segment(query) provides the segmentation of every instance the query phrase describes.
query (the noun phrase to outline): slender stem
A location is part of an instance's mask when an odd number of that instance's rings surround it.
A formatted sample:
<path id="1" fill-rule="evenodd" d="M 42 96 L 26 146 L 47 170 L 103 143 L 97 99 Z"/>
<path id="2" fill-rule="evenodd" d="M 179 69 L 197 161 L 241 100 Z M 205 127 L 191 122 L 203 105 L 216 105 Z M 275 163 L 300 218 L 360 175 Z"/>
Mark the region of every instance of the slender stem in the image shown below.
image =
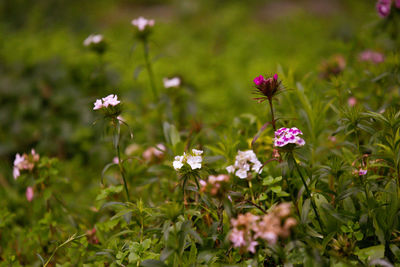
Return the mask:
<path id="1" fill-rule="evenodd" d="M 253 202 L 255 203 L 256 202 L 254 196 L 252 185 L 252 184 L 251 180 L 248 180 L 248 183 L 251 195 L 252 201 Z"/>
<path id="2" fill-rule="evenodd" d="M 144 38 L 143 41 L 144 54 L 146 67 L 148 74 L 152 91 L 153 92 L 154 100 L 157 104 L 158 100 L 158 94 L 155 82 L 153 73 L 152 68 L 149 57 L 149 49 L 148 42 L 147 38 Z"/>
<path id="3" fill-rule="evenodd" d="M 271 119 L 272 117 L 271 123 L 273 127 L 274 131 L 276 131 L 275 119 L 274 112 L 273 108 L 272 99 L 268 99 L 269 104 L 271 113 Z"/>
<path id="4" fill-rule="evenodd" d="M 307 194 L 310 199 L 312 206 L 313 209 L 320 227 L 323 232 L 323 225 L 320 218 L 319 214 L 317 210 L 315 202 L 311 195 L 310 191 L 303 176 L 299 166 L 294 157 L 293 152 L 291 152 L 291 156 L 293 160 L 297 170 L 300 176 L 304 186 Z"/>
<path id="5" fill-rule="evenodd" d="M 117 121 L 114 121 L 115 133 L 114 133 L 116 136 L 115 140 L 116 144 L 115 143 L 117 157 L 118 159 L 118 164 L 123 180 L 125 191 L 127 198 L 128 201 L 130 201 L 129 194 L 129 192 L 125 176 L 125 171 L 122 162 L 120 152 L 119 138 L 120 140 L 119 124 L 118 126 L 116 125 L 120 123 L 119 122 L 119 120 L 115 120 Z"/>

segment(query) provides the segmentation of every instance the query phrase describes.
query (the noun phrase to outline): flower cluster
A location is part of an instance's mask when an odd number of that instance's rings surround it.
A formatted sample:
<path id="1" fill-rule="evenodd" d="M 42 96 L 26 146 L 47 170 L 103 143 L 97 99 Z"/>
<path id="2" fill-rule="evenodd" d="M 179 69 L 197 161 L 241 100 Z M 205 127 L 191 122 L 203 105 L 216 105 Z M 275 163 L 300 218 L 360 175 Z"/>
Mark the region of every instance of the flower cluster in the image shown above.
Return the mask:
<path id="1" fill-rule="evenodd" d="M 392 1 L 393 0 L 378 0 L 376 4 L 376 8 L 379 16 L 380 16 L 383 18 L 388 17 L 391 11 Z M 400 9 L 400 0 L 394 0 L 395 6 L 396 8 Z"/>
<path id="2" fill-rule="evenodd" d="M 275 147 L 283 147 L 287 145 L 288 144 L 293 144 L 297 145 L 302 146 L 306 143 L 305 142 L 302 138 L 298 136 L 303 134 L 298 128 L 294 127 L 292 128 L 282 128 L 278 129 L 275 133 L 274 144 Z"/>
<path id="3" fill-rule="evenodd" d="M 100 99 L 98 99 L 95 101 L 93 110 L 98 110 L 103 108 L 107 108 L 110 106 L 116 106 L 121 103 L 120 102 L 118 99 L 117 95 L 111 94 L 104 98 Z"/>
<path id="4" fill-rule="evenodd" d="M 133 26 L 137 27 L 140 32 L 142 32 L 149 28 L 153 27 L 155 23 L 155 21 L 150 19 L 150 20 L 147 19 L 143 17 L 139 17 L 139 18 L 132 20 L 132 22 L 131 22 Z"/>
<path id="5" fill-rule="evenodd" d="M 265 78 L 265 77 L 261 75 L 255 78 L 253 81 L 258 91 L 256 92 L 262 95 L 262 97 L 255 98 L 255 100 L 259 100 L 257 101 L 262 102 L 267 99 L 271 101 L 273 96 L 281 89 L 281 81 L 278 80 L 278 76 L 276 73 L 273 77 Z"/>
<path id="6" fill-rule="evenodd" d="M 232 219 L 231 223 L 233 227 L 228 239 L 232 242 L 234 247 L 239 247 L 250 252 L 255 253 L 255 248 L 260 243 L 256 240 L 262 239 L 271 245 L 275 245 L 279 238 L 287 238 L 290 234 L 290 229 L 296 225 L 297 225 L 297 221 L 292 217 L 290 217 L 291 211 L 291 203 L 281 203 L 270 212 L 261 217 L 248 213 L 239 215 L 237 219 Z"/>
<path id="7" fill-rule="evenodd" d="M 157 144 L 156 147 L 152 147 L 148 148 L 144 151 L 142 155 L 144 159 L 148 162 L 157 161 L 162 159 L 163 158 L 166 151 L 166 147 L 163 144 L 159 143 L 161 144 Z"/>
<path id="8" fill-rule="evenodd" d="M 213 196 L 220 196 L 224 195 L 225 190 L 228 182 L 229 182 L 229 176 L 225 174 L 221 174 L 216 176 L 215 175 L 211 175 L 209 176 L 207 181 L 201 180 L 199 182 L 201 186 L 201 192 L 208 192 Z"/>
<path id="9" fill-rule="evenodd" d="M 324 79 L 330 78 L 334 76 L 338 76 L 341 72 L 342 73 L 346 66 L 346 62 L 345 58 L 341 55 L 334 55 L 327 60 L 323 61 L 320 66 L 320 74 Z"/>
<path id="10" fill-rule="evenodd" d="M 181 82 L 180 78 L 178 77 L 175 77 L 171 78 L 165 78 L 163 79 L 163 83 L 165 88 L 174 88 L 172 87 L 176 88 L 180 86 Z"/>
<path id="11" fill-rule="evenodd" d="M 21 156 L 21 155 L 17 153 L 14 162 L 13 171 L 13 175 L 14 179 L 16 179 L 21 175 L 21 171 L 32 171 L 34 168 L 36 163 L 39 161 L 40 157 L 35 151 L 33 148 L 30 155 L 29 155 L 25 153 Z"/>
<path id="12" fill-rule="evenodd" d="M 375 51 L 369 50 L 365 50 L 359 54 L 359 59 L 360 61 L 369 62 L 376 64 L 384 62 L 385 58 L 383 54 Z"/>
<path id="13" fill-rule="evenodd" d="M 103 36 L 100 34 L 92 34 L 90 35 L 85 39 L 83 44 L 88 47 L 89 46 L 94 44 L 98 44 L 102 42 L 103 40 Z"/>
<path id="14" fill-rule="evenodd" d="M 176 156 L 174 159 L 173 166 L 175 170 L 178 170 L 182 168 L 185 164 L 186 163 L 190 166 L 192 170 L 201 168 L 202 158 L 203 151 L 202 150 L 192 149 L 192 153 L 188 154 L 185 153 L 181 156 Z"/>
<path id="15" fill-rule="evenodd" d="M 106 43 L 104 41 L 103 35 L 99 34 L 91 34 L 83 41 L 84 46 L 88 47 L 98 53 L 101 54 L 105 51 L 106 47 Z"/>
<path id="16" fill-rule="evenodd" d="M 253 151 L 254 150 L 240 151 L 239 149 L 237 156 L 236 156 L 234 165 L 229 165 L 226 169 L 229 173 L 233 173 L 238 177 L 242 179 L 248 178 L 249 174 L 251 174 L 247 172 L 253 171 L 260 174 L 262 171 L 262 165 Z"/>

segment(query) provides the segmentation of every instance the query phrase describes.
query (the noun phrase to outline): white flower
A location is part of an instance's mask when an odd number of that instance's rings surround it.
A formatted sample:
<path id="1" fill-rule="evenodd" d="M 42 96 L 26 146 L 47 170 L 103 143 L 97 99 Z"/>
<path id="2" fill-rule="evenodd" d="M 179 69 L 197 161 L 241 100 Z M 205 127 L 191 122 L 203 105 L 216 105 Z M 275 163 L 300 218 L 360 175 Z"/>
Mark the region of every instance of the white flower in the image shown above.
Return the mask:
<path id="1" fill-rule="evenodd" d="M 175 170 L 181 169 L 184 164 L 183 165 L 184 156 L 177 156 L 173 159 L 175 159 L 173 163 L 173 166 Z"/>
<path id="2" fill-rule="evenodd" d="M 196 169 L 200 169 L 202 165 L 202 156 L 203 152 L 202 150 L 192 149 L 192 153 L 188 154 L 185 153 L 181 156 L 176 156 L 173 163 L 173 167 L 177 170 L 182 168 L 185 163 L 186 163 L 190 166 L 192 170 Z"/>
<path id="3" fill-rule="evenodd" d="M 97 110 L 102 108 L 106 108 L 109 106 L 115 106 L 121 103 L 120 102 L 118 99 L 117 95 L 111 94 L 104 98 L 100 99 L 98 99 L 95 101 L 93 110 Z"/>
<path id="4" fill-rule="evenodd" d="M 153 27 L 155 22 L 153 21 L 155 20 L 148 20 L 143 17 L 139 17 L 139 18 L 132 20 L 131 24 L 137 27 L 139 31 L 143 31 L 147 28 L 145 27 Z"/>
<path id="5" fill-rule="evenodd" d="M 303 134 L 299 129 L 295 127 L 291 128 L 284 128 L 286 127 L 278 129 L 275 133 L 274 144 L 275 147 L 282 147 L 287 145 L 288 144 L 293 143 L 291 144 L 296 144 L 299 146 L 303 146 L 305 145 L 305 141 L 299 136 L 297 135 L 301 135 Z"/>
<path id="6" fill-rule="evenodd" d="M 164 78 L 163 80 L 164 86 L 165 88 L 178 87 L 180 86 L 181 81 L 179 77 L 175 77 L 170 79 L 168 78 Z"/>
<path id="7" fill-rule="evenodd" d="M 85 39 L 83 44 L 85 45 L 83 46 L 90 46 L 92 44 L 96 44 L 101 42 L 102 40 L 103 42 L 103 36 L 101 34 L 97 34 L 97 35 L 92 34 L 90 35 Z"/>
<path id="8" fill-rule="evenodd" d="M 235 173 L 236 176 L 242 179 L 244 179 L 248 177 L 248 173 L 250 170 L 260 174 L 262 171 L 262 164 L 257 158 L 255 154 L 252 150 L 242 151 L 239 150 L 237 156 L 236 156 L 234 165 L 230 165 L 225 169 L 230 173 Z"/>

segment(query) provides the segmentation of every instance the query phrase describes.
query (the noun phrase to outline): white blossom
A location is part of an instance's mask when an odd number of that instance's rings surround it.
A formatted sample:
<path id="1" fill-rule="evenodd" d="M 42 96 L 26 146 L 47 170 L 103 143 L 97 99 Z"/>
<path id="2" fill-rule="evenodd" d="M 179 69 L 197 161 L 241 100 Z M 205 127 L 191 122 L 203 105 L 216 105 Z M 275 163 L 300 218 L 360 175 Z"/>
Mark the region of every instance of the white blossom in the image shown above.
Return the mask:
<path id="1" fill-rule="evenodd" d="M 170 79 L 168 78 L 164 78 L 163 80 L 164 86 L 165 88 L 178 87 L 180 86 L 181 81 L 179 77 L 174 77 Z"/>
<path id="2" fill-rule="evenodd" d="M 139 31 L 143 31 L 148 27 L 153 27 L 155 23 L 154 20 L 148 20 L 143 17 L 139 17 L 139 18 L 132 20 L 131 24 L 137 27 Z"/>

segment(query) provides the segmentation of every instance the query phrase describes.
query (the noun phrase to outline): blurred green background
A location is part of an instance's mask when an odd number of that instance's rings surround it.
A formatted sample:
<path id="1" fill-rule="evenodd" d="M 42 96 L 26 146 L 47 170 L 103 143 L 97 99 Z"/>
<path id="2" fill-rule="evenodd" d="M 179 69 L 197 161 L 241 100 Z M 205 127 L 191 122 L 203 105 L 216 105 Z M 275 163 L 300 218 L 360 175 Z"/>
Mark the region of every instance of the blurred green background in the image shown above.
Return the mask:
<path id="1" fill-rule="evenodd" d="M 0 1 L 0 181 L 5 189 L 12 187 L 12 163 L 16 152 L 25 152 L 34 147 L 41 154 L 69 160 L 65 167 L 73 179 L 97 180 L 102 167 L 112 159 L 112 154 L 103 146 L 109 142 L 101 128 L 92 124 L 96 119 L 92 110 L 95 99 L 115 92 L 125 104 L 124 116 L 133 129 L 136 144 L 149 144 L 162 141 L 148 139 L 148 128 L 142 126 L 149 124 L 147 113 L 151 108 L 152 97 L 145 71 L 139 72 L 144 61 L 142 49 L 134 38 L 134 29 L 130 21 L 140 16 L 155 19 L 156 23 L 151 39 L 150 48 L 158 89 L 163 92 L 162 78 L 179 75 L 191 91 L 190 98 L 197 108 L 188 121 L 209 125 L 229 125 L 234 117 L 244 113 L 252 113 L 261 118 L 268 114 L 264 105 L 257 104 L 252 100 L 253 78 L 260 74 L 270 74 L 282 70 L 300 78 L 305 75 L 318 76 L 319 66 L 321 62 L 332 55 L 340 53 L 349 54 L 354 42 L 360 42 L 361 34 L 377 17 L 374 7 L 375 1 L 320 0 L 250 1 L 173 0 L 169 1 L 152 0 L 120 1 L 15 0 Z M 100 57 L 82 45 L 85 38 L 92 33 L 103 34 L 107 43 L 107 51 Z M 377 47 L 381 45 L 367 41 L 356 48 Z M 85 182 L 76 187 L 81 189 Z M 326 86 L 320 81 L 320 87 Z"/>

